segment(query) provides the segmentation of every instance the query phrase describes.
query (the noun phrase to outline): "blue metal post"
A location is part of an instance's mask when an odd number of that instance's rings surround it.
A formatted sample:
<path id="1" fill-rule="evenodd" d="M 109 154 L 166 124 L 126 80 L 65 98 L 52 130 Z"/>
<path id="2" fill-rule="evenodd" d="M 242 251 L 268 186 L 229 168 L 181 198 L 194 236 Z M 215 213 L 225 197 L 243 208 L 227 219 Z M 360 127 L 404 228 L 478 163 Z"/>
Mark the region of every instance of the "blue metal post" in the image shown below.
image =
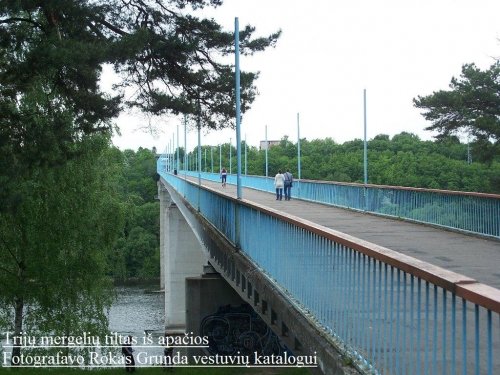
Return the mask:
<path id="1" fill-rule="evenodd" d="M 201 107 L 200 100 L 198 97 L 198 113 L 197 117 L 198 139 L 197 165 L 198 177 L 198 182 L 197 207 L 198 211 L 200 211 L 201 203 L 201 117 Z"/>
<path id="2" fill-rule="evenodd" d="M 198 149 L 197 161 L 198 181 L 198 185 L 201 185 L 201 121 L 200 116 L 201 108 L 200 101 L 198 98 L 198 114 L 197 119 L 198 139 L 198 146 L 197 151 Z M 198 207 L 199 209 L 199 204 Z"/>
<path id="3" fill-rule="evenodd" d="M 219 148 L 219 171 L 223 170 L 222 169 L 222 146 L 220 143 Z"/>
<path id="4" fill-rule="evenodd" d="M 241 140 L 240 123 L 241 119 L 240 114 L 240 78 L 239 55 L 239 22 L 238 17 L 235 17 L 235 76 L 236 110 L 236 141 L 237 163 L 237 199 L 242 199 L 241 174 Z M 237 248 L 241 248 L 240 239 L 240 208 L 239 204 L 236 204 L 235 215 L 235 244 Z M 231 151 L 231 144 L 230 149 Z"/>
<path id="5" fill-rule="evenodd" d="M 165 172 L 168 172 L 168 144 L 166 144 L 165 149 Z"/>
<path id="6" fill-rule="evenodd" d="M 179 138 L 179 125 L 177 125 L 177 163 L 176 167 L 178 173 L 180 169 L 180 161 Z"/>
<path id="7" fill-rule="evenodd" d="M 368 176 L 367 157 L 367 124 L 366 103 L 366 89 L 364 89 L 364 118 L 364 184 L 368 184 Z"/>
<path id="8" fill-rule="evenodd" d="M 467 310 L 466 301 L 463 297 L 462 300 L 462 374 L 465 375 L 467 374 Z"/>
<path id="9" fill-rule="evenodd" d="M 232 142 L 232 138 L 230 138 L 229 147 L 229 174 L 232 174 L 232 148 L 231 150 Z"/>
<path id="10" fill-rule="evenodd" d="M 187 156 L 188 158 L 187 151 L 187 117 L 188 116 L 184 115 L 184 173 L 185 171 L 184 176 L 186 180 L 187 174 L 188 165 L 188 161 Z"/>
<path id="11" fill-rule="evenodd" d="M 247 138 L 245 133 L 245 175 L 247 175 L 247 147 L 248 149 L 247 144 Z"/>
<path id="12" fill-rule="evenodd" d="M 169 145 L 167 142 L 167 145 L 165 147 L 165 172 L 168 172 L 168 169 L 170 165 L 170 156 L 169 152 L 170 150 L 168 149 Z"/>
<path id="13" fill-rule="evenodd" d="M 173 164 L 174 154 L 172 138 L 170 142 L 169 141 L 170 153 L 170 172 L 173 173 Z"/>
<path id="14" fill-rule="evenodd" d="M 297 194 L 300 198 L 300 190 L 301 170 L 301 159 L 300 140 L 300 128 L 299 113 L 297 113 L 297 136 L 298 142 L 297 140 L 298 150 L 298 169 Z"/>
<path id="15" fill-rule="evenodd" d="M 493 339 L 492 330 L 493 332 L 492 323 L 492 312 L 491 310 L 487 310 L 487 367 L 488 375 L 492 375 L 493 373 Z"/>
<path id="16" fill-rule="evenodd" d="M 364 210 L 367 211 L 368 209 L 368 196 L 367 198 L 368 191 L 367 187 L 368 179 L 367 155 L 367 132 L 366 109 L 366 89 L 364 89 L 363 95 L 364 101 L 363 99 L 364 115 L 364 158 L 363 156 L 364 164 L 364 183 L 365 185 L 363 193 L 364 203 Z"/>
<path id="17" fill-rule="evenodd" d="M 241 174 L 241 133 L 240 128 L 241 124 L 240 111 L 240 81 L 239 44 L 239 21 L 237 16 L 235 19 L 235 82 L 236 104 L 236 136 L 237 158 L 237 199 L 242 199 Z"/>
<path id="18" fill-rule="evenodd" d="M 479 375 L 480 373 L 480 328 L 479 309 L 479 305 L 475 304 L 474 308 L 475 326 L 474 324 L 475 332 L 475 351 L 475 375 Z"/>
<path id="19" fill-rule="evenodd" d="M 210 147 L 211 153 L 211 173 L 213 173 L 214 172 L 213 167 L 214 167 L 213 154 L 213 146 Z"/>
<path id="20" fill-rule="evenodd" d="M 265 173 L 266 179 L 268 176 L 268 150 L 269 146 L 267 138 L 267 124 L 265 127 Z"/>
<path id="21" fill-rule="evenodd" d="M 172 163 L 173 165 L 172 161 L 173 155 L 172 143 L 170 139 L 169 144 L 169 170 L 172 174 Z"/>

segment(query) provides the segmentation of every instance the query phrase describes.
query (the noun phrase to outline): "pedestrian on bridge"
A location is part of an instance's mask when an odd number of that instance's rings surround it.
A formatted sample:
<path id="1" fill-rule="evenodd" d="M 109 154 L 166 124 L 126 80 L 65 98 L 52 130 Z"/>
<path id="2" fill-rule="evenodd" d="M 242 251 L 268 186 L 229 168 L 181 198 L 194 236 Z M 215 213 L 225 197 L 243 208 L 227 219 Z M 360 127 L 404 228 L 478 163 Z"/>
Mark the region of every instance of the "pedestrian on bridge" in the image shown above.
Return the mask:
<path id="1" fill-rule="evenodd" d="M 284 190 L 285 200 L 290 200 L 291 198 L 291 189 L 293 181 L 293 176 L 287 167 L 285 174 L 284 172 Z"/>
<path id="2" fill-rule="evenodd" d="M 283 191 L 284 183 L 284 176 L 281 171 L 280 169 L 276 175 L 275 174 L 275 179 L 274 183 L 276 190 L 276 200 L 282 200 Z"/>
<path id="3" fill-rule="evenodd" d="M 222 182 L 222 187 L 226 187 L 227 175 L 227 170 L 223 167 L 220 173 L 221 178 Z"/>

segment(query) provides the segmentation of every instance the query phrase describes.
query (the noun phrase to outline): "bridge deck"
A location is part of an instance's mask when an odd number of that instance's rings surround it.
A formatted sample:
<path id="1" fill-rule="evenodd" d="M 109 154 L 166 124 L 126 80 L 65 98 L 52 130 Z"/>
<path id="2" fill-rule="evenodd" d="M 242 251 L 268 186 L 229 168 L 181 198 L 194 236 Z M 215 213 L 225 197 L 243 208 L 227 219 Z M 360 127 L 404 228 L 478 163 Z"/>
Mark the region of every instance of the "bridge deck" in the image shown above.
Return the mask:
<path id="1" fill-rule="evenodd" d="M 322 204 L 298 200 L 284 201 L 276 201 L 274 194 L 243 188 L 243 198 L 257 203 L 301 218 L 393 250 L 475 279 L 480 282 L 500 289 L 500 241 L 463 234 L 420 224 L 401 221 L 334 207 Z M 221 187 L 220 183 L 203 180 L 202 183 L 230 196 L 236 197 L 236 186 L 228 184 L 226 188 Z"/>

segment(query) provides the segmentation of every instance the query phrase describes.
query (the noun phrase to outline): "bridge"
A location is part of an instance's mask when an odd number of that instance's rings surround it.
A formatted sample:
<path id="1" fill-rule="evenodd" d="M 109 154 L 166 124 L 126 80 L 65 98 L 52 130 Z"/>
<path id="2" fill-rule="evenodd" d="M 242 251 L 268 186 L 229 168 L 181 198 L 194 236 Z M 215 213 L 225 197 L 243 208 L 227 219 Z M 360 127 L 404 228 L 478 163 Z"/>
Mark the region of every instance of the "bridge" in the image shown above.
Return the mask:
<path id="1" fill-rule="evenodd" d="M 183 330 L 188 326 L 195 298 L 182 286 L 187 275 L 186 288 L 197 281 L 193 278 L 200 274 L 200 263 L 209 263 L 219 273 L 231 290 L 222 292 L 228 300 L 235 301 L 234 292 L 252 307 L 295 355 L 317 355 L 318 361 L 316 371 L 326 374 L 348 373 L 379 374 L 500 374 L 500 212 L 500 196 L 496 195 L 370 185 L 328 183 L 316 181 L 299 181 L 294 184 L 291 201 L 275 201 L 272 180 L 253 176 L 243 176 L 243 199 L 236 199 L 236 176 L 228 176 L 228 187 L 221 188 L 218 175 L 183 171 L 176 175 L 166 172 L 166 159 L 160 157 L 158 165 L 162 226 L 162 243 L 166 300 L 167 331 Z M 193 321 L 191 327 L 199 326 L 199 321 Z"/>

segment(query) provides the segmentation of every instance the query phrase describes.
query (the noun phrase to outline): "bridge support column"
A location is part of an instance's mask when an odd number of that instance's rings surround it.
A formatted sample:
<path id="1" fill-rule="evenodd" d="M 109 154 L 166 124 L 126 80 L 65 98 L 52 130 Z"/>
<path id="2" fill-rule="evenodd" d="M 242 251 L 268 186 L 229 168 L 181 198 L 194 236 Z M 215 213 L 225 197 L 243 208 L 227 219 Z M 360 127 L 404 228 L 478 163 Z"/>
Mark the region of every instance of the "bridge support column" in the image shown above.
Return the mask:
<path id="1" fill-rule="evenodd" d="M 220 307 L 229 305 L 234 306 L 240 306 L 246 303 L 231 286 L 227 283 L 225 279 L 210 266 L 206 266 L 202 276 L 186 278 L 186 332 L 193 332 L 193 336 L 203 336 L 203 332 L 201 332 L 201 324 L 204 318 L 216 313 Z M 195 355 L 203 353 L 201 349 L 197 350 L 192 348 L 188 351 L 188 355 Z"/>
<path id="2" fill-rule="evenodd" d="M 166 333 L 184 333 L 186 325 L 186 297 L 185 278 L 200 275 L 203 269 L 203 265 L 207 263 L 200 244 L 175 203 L 171 199 L 166 189 L 160 186 L 159 189 L 161 216 L 160 223 L 161 227 L 160 236 L 162 277 L 165 293 L 165 327 Z"/>
<path id="3" fill-rule="evenodd" d="M 163 291 L 165 287 L 165 269 L 164 265 L 165 245 L 165 225 L 166 209 L 171 203 L 171 197 L 169 196 L 167 191 L 162 183 L 158 182 L 158 198 L 160 201 L 160 287 Z"/>

